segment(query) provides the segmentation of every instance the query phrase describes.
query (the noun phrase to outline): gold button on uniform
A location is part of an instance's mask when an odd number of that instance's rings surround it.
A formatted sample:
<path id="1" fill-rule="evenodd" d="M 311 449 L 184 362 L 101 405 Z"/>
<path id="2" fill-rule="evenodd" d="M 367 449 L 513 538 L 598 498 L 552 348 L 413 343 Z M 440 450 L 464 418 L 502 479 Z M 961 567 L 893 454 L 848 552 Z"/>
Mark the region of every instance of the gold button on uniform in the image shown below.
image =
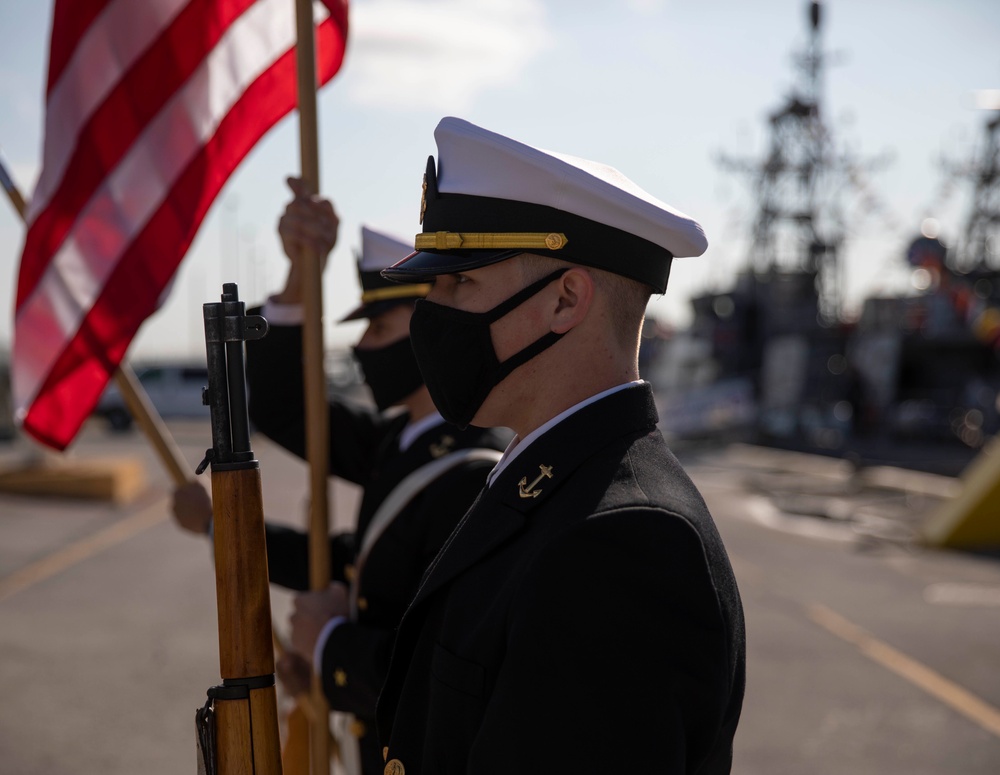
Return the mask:
<path id="1" fill-rule="evenodd" d="M 401 761 L 397 759 L 393 759 L 387 763 L 384 769 L 384 775 L 405 775 L 405 769 Z"/>
<path id="2" fill-rule="evenodd" d="M 366 598 L 360 597 L 357 601 L 357 607 L 359 611 L 366 611 L 368 607 L 368 602 Z"/>
<path id="3" fill-rule="evenodd" d="M 355 566 L 351 564 L 347 564 L 344 568 L 344 575 L 345 579 L 349 582 L 354 582 L 356 574 L 356 570 Z"/>
<path id="4" fill-rule="evenodd" d="M 365 736 L 367 730 L 365 724 L 356 719 L 351 722 L 349 728 L 350 734 L 359 739 Z"/>
<path id="5" fill-rule="evenodd" d="M 545 238 L 545 248 L 552 250 L 560 250 L 566 243 L 568 241 L 563 234 L 555 233 L 549 233 Z"/>
<path id="6" fill-rule="evenodd" d="M 342 669 L 339 668 L 334 671 L 334 679 L 336 686 L 340 687 L 344 687 L 347 682 L 347 677 L 346 672 Z"/>

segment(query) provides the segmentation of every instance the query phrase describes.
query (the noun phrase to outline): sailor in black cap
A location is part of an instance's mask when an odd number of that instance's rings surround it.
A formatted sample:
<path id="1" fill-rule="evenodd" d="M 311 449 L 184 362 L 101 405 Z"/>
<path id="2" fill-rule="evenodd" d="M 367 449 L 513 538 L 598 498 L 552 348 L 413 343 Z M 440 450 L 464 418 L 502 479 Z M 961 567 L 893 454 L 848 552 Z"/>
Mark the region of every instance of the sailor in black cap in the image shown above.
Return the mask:
<path id="1" fill-rule="evenodd" d="M 339 400 L 330 403 L 330 473 L 364 488 L 355 529 L 330 538 L 332 585 L 326 592 L 306 592 L 296 597 L 290 644 L 319 670 L 331 708 L 356 716 L 346 727 L 358 739 L 363 773 L 382 772 L 383 763 L 375 732 L 375 704 L 388 664 L 393 634 L 423 572 L 476 495 L 511 435 L 506 432 L 448 425 L 433 406 L 410 347 L 408 328 L 414 302 L 431 287 L 423 283 L 397 284 L 382 278 L 379 272 L 409 252 L 409 247 L 392 236 L 364 227 L 358 265 L 362 302 L 342 320 L 368 319 L 368 326 L 354 350 L 376 406 Z M 271 324 L 268 336 L 247 348 L 250 417 L 259 431 L 300 458 L 305 456 L 301 311 L 296 261 L 306 247 L 325 257 L 335 245 L 338 221 L 329 201 L 307 196 L 296 180 L 289 181 L 296 195 L 278 224 L 283 246 L 291 262 L 285 289 L 269 299 L 262 311 Z M 265 526 L 270 581 L 295 590 L 309 590 L 307 533 L 270 522 Z M 183 491 L 174 512 L 183 524 L 202 514 L 197 529 L 206 530 L 212 507 L 200 485 L 198 492 Z M 279 672 L 293 683 L 306 664 L 287 657 L 279 662 Z M 341 752 L 350 748 L 341 740 Z"/>
<path id="2" fill-rule="evenodd" d="M 663 292 L 672 258 L 702 254 L 707 245 L 699 224 L 647 194 L 613 168 L 527 146 L 457 119 L 445 118 L 437 127 L 438 165 L 428 164 L 421 207 L 423 232 L 416 237 L 417 252 L 382 273 L 402 283 L 434 282 L 426 299 L 416 302 L 410 338 L 433 399 L 445 418 L 461 426 L 509 426 L 517 433 L 477 500 L 429 569 L 399 628 L 390 669 L 377 709 L 386 775 L 469 773 L 728 773 L 745 684 L 745 639 L 741 601 L 725 548 L 699 494 L 658 433 L 651 386 L 638 378 L 637 351 L 641 323 L 650 292 Z"/>

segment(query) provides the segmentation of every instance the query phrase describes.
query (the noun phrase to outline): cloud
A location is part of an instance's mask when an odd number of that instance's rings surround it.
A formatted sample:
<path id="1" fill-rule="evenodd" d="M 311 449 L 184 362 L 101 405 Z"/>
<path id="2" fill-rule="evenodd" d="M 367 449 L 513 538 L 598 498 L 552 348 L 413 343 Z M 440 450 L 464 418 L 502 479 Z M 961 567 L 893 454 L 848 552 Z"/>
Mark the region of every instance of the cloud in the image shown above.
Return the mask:
<path id="1" fill-rule="evenodd" d="M 668 5 L 668 0 L 627 0 L 626 4 L 631 11 L 640 15 L 649 16 L 655 15 L 665 10 Z"/>
<path id="2" fill-rule="evenodd" d="M 349 93 L 352 99 L 363 104 L 395 108 L 425 108 L 433 110 L 464 111 L 486 89 L 515 82 L 536 55 L 551 43 L 542 2 L 538 0 L 370 0 L 351 4 L 351 32 L 347 66 L 351 69 Z"/>

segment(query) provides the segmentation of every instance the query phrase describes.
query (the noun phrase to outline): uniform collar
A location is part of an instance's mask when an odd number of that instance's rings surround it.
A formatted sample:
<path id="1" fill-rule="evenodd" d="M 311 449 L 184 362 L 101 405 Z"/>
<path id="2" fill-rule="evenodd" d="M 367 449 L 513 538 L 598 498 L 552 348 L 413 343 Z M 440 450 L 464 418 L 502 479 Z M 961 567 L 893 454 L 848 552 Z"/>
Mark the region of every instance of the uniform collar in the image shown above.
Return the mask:
<path id="1" fill-rule="evenodd" d="M 658 420 L 650 384 L 641 381 L 618 387 L 597 395 L 567 411 L 562 419 L 554 418 L 553 424 L 534 439 L 526 438 L 516 455 L 512 455 L 498 465 L 501 469 L 493 478 L 488 495 L 522 512 L 528 511 L 540 504 L 577 468 L 589 457 L 615 439 L 654 429 Z"/>
<path id="2" fill-rule="evenodd" d="M 521 439 L 515 436 L 505 450 L 501 459 L 487 477 L 487 487 L 491 486 L 496 479 L 507 467 L 519 455 L 541 436 L 567 418 L 585 407 L 601 399 L 630 387 L 646 384 L 642 379 L 621 384 L 593 395 L 565 410 L 549 420 Z"/>

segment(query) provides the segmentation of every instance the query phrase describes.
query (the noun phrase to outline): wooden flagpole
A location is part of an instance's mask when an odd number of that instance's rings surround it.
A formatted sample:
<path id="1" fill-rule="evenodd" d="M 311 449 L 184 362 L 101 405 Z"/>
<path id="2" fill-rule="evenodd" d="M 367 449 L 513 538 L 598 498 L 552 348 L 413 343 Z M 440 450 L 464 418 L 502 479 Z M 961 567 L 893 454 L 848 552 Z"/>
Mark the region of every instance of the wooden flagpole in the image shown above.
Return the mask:
<path id="1" fill-rule="evenodd" d="M 0 182 L 7 193 L 16 211 L 21 218 L 22 222 L 26 222 L 27 204 L 13 180 L 10 176 L 6 169 L 2 155 L 0 153 Z"/>
<path id="2" fill-rule="evenodd" d="M 130 412 L 147 437 L 170 476 L 175 486 L 181 485 L 191 480 L 192 476 L 187 472 L 188 466 L 176 443 L 172 437 L 131 367 L 124 360 L 119 366 L 114 375 L 116 382 Z M 27 203 L 3 166 L 0 159 L 0 176 L 3 186 L 22 221 L 26 222 L 27 212 Z"/>
<path id="3" fill-rule="evenodd" d="M 179 486 L 193 480 L 193 475 L 187 471 L 188 466 L 172 436 L 131 367 L 123 361 L 114 374 L 114 378 L 130 412 L 156 451 L 161 462 L 170 475 L 174 485 Z"/>
<path id="4" fill-rule="evenodd" d="M 325 357 L 322 326 L 322 258 L 313 251 L 305 251 L 301 273 L 304 314 L 303 347 L 307 460 L 310 468 L 310 505 L 309 548 L 310 586 L 312 590 L 325 590 L 330 583 L 328 474 L 329 470 L 329 425 L 324 362 Z M 297 79 L 300 139 L 301 176 L 310 195 L 319 193 L 319 170 L 315 30 L 311 0 L 296 0 L 297 50 Z M 315 717 L 310 727 L 311 775 L 327 775 L 330 771 L 329 712 L 318 670 L 314 670 L 312 696 Z"/>

